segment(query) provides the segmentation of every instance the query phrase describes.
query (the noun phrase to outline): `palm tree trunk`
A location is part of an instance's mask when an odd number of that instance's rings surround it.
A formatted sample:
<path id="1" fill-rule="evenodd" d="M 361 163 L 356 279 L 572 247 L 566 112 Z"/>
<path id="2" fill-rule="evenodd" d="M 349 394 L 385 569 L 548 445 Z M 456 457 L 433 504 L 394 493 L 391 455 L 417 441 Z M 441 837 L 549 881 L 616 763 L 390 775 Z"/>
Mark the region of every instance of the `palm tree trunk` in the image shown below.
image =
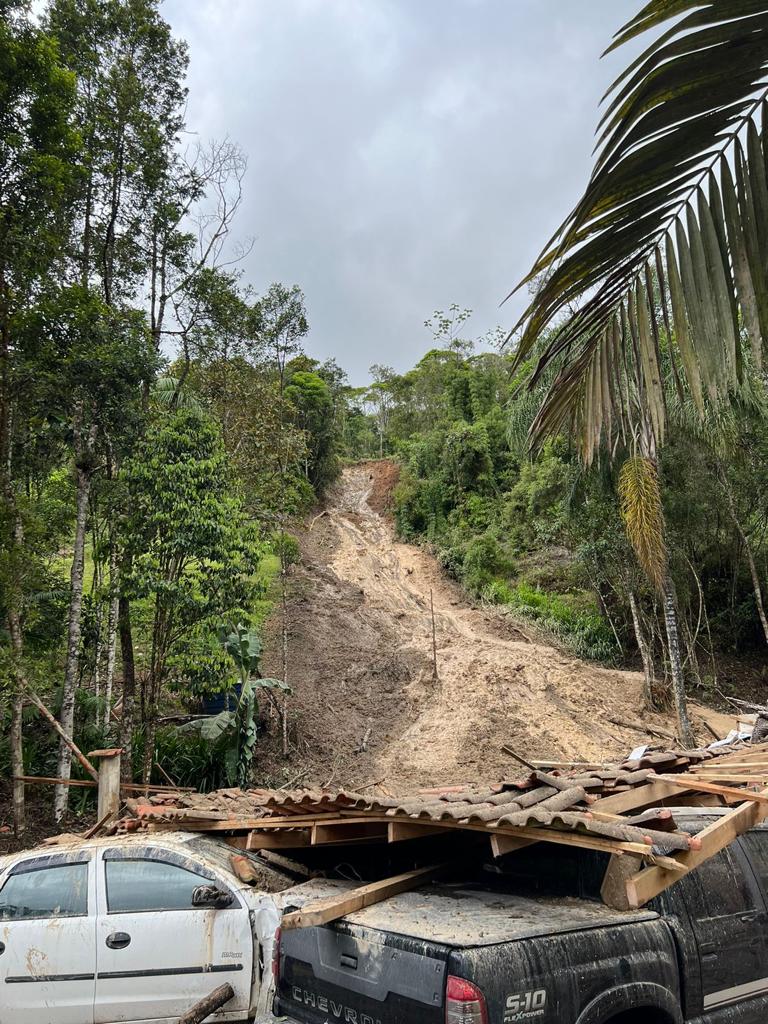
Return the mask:
<path id="1" fill-rule="evenodd" d="M 680 739 L 686 748 L 691 749 L 695 746 L 695 739 L 688 714 L 683 671 L 680 650 L 678 620 L 674 586 L 668 571 L 663 579 L 663 601 L 665 625 L 667 636 L 670 667 L 672 678 L 672 686 L 673 698 L 677 716 Z"/>
<path id="2" fill-rule="evenodd" d="M 629 589 L 629 601 L 635 637 L 643 665 L 644 679 L 644 703 L 646 710 L 651 710 L 653 702 L 652 686 L 655 675 L 652 655 L 641 624 L 638 605 L 633 591 Z"/>
<path id="3" fill-rule="evenodd" d="M 74 720 L 75 694 L 78 681 L 83 589 L 85 539 L 92 470 L 77 466 L 77 488 L 74 551 L 70 577 L 71 581 L 71 593 L 68 620 L 68 631 L 65 675 L 60 716 L 60 723 L 67 736 L 72 737 Z M 56 787 L 54 802 L 55 821 L 61 822 L 67 810 L 69 787 L 63 784 Z M 57 770 L 59 779 L 69 779 L 71 772 L 71 750 L 61 739 L 60 744 Z"/>

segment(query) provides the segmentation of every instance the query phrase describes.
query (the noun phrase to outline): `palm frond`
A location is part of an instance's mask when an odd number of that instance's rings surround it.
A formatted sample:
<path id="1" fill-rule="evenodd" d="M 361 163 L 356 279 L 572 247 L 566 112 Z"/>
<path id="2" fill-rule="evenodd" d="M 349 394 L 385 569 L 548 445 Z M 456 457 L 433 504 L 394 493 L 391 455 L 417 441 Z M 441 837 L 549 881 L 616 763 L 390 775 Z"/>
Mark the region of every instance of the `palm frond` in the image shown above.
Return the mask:
<path id="1" fill-rule="evenodd" d="M 184 387 L 181 381 L 168 375 L 163 375 L 155 379 L 152 385 L 150 395 L 151 399 L 158 407 L 187 409 L 193 412 L 203 412 L 203 406 L 197 397 Z"/>
<path id="2" fill-rule="evenodd" d="M 560 367 L 532 429 L 537 439 L 568 426 L 577 431 L 586 459 L 592 458 L 602 438 L 615 441 L 615 431 L 642 423 L 652 436 L 651 449 L 663 441 L 666 418 L 660 351 L 665 345 L 680 387 L 685 383 L 699 411 L 733 393 L 742 379 L 745 347 L 758 367 L 768 340 L 768 23 L 768 0 L 652 0 L 617 36 L 612 48 L 677 18 L 614 83 L 599 129 L 599 155 L 584 195 L 524 279 L 545 278 L 514 331 L 521 330 L 517 361 L 527 360 L 543 333 L 554 326 L 531 380 L 534 385 L 552 363 Z"/>
<path id="3" fill-rule="evenodd" d="M 656 587 L 661 591 L 666 569 L 666 548 L 664 534 L 664 520 L 660 486 L 655 463 L 650 459 L 634 454 L 626 460 L 620 470 L 618 488 L 621 510 L 628 538 L 636 554 L 639 564 Z"/>

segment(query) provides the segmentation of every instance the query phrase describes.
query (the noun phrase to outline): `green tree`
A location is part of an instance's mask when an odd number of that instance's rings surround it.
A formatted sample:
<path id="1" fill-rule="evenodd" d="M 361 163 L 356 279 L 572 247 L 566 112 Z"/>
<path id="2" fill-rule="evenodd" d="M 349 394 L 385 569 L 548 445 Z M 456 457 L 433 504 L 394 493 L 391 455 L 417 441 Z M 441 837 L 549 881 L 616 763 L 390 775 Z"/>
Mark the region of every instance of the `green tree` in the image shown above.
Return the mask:
<path id="1" fill-rule="evenodd" d="M 18 485 L 24 476 L 13 441 L 22 436 L 30 422 L 19 400 L 22 390 L 18 374 L 19 339 L 15 335 L 26 306 L 58 258 L 69 225 L 74 177 L 72 158 L 77 140 L 71 121 L 74 92 L 74 77 L 61 65 L 54 40 L 31 20 L 27 4 L 4 0 L 0 5 L 0 474 L 3 500 L 2 549 L 4 563 L 5 607 L 10 646 L 9 676 L 13 681 L 11 738 L 13 775 L 24 775 L 22 740 L 24 580 L 33 576 L 26 563 L 24 491 Z M 14 824 L 18 834 L 25 828 L 23 783 L 14 784 Z"/>
<path id="2" fill-rule="evenodd" d="M 336 447 L 337 436 L 332 393 L 327 383 L 317 372 L 298 371 L 290 373 L 289 382 L 285 390 L 285 397 L 294 407 L 297 424 L 306 437 L 306 455 L 305 474 L 318 494 L 322 494 L 326 486 L 335 479 L 339 471 Z"/>
<path id="3" fill-rule="evenodd" d="M 285 414 L 284 401 L 288 382 L 287 369 L 288 361 L 299 353 L 301 340 L 309 331 L 303 294 L 298 286 L 289 287 L 274 282 L 259 303 L 259 334 L 272 359 L 277 381 L 280 405 L 278 441 L 281 454 L 279 466 L 279 503 L 281 511 L 278 520 L 280 539 L 287 531 L 286 503 L 292 466 L 287 457 L 290 449 L 286 443 L 286 435 L 291 425 Z M 288 631 L 287 582 L 288 564 L 285 544 L 280 543 L 281 644 L 282 678 L 288 684 Z M 281 717 L 282 747 L 284 756 L 288 754 L 288 723 L 287 702 L 283 701 Z"/>
<path id="4" fill-rule="evenodd" d="M 144 602 L 148 609 L 150 643 L 143 657 L 143 726 L 145 733 L 144 779 L 148 781 L 152 766 L 155 732 L 162 689 L 170 681 L 172 652 L 195 630 L 208 623 L 213 633 L 221 619 L 246 620 L 251 606 L 260 589 L 255 576 L 261 546 L 254 530 L 248 528 L 243 508 L 232 487 L 228 463 L 219 430 L 211 420 L 192 410 L 180 409 L 160 416 L 123 467 L 130 507 L 124 542 L 131 554 L 130 571 L 122 583 L 131 600 Z"/>

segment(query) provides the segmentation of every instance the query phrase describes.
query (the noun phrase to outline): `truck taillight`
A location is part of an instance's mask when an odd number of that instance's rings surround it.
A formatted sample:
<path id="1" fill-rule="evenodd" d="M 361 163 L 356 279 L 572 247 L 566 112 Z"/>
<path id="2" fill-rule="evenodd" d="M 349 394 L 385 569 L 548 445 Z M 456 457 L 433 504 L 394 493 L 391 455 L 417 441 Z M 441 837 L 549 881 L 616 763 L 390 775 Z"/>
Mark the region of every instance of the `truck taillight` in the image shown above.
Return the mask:
<path id="1" fill-rule="evenodd" d="M 446 999 L 446 1011 L 445 1018 L 446 1024 L 488 1024 L 488 1019 L 485 999 L 481 991 L 473 984 L 465 980 L 450 975 L 447 980 Z"/>
<path id="2" fill-rule="evenodd" d="M 280 954 L 281 930 L 279 926 L 275 933 L 275 935 L 272 956 L 272 972 L 275 985 L 277 987 L 279 983 L 280 967 Z"/>

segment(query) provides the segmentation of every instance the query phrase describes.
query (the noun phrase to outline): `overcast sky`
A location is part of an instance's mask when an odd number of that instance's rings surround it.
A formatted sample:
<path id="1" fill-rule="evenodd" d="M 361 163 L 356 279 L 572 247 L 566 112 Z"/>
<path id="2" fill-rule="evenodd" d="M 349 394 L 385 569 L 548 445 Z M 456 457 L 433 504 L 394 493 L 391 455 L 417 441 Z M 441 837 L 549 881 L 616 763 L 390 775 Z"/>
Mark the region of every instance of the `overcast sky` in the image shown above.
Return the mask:
<path id="1" fill-rule="evenodd" d="M 432 345 L 423 323 L 433 310 L 457 303 L 475 310 L 466 333 L 479 336 L 497 324 L 510 327 L 523 299 L 499 305 L 579 196 L 588 176 L 599 98 L 631 54 L 599 60 L 614 31 L 641 7 L 639 0 L 165 0 L 164 15 L 190 48 L 188 126 L 204 139 L 228 136 L 240 143 L 249 157 L 245 199 L 235 234 L 256 237 L 244 276 L 261 292 L 274 280 L 300 285 L 305 292 L 311 330 L 305 348 L 317 358 L 335 357 L 356 385 L 366 382 L 369 364 L 380 361 L 404 372 Z"/>

